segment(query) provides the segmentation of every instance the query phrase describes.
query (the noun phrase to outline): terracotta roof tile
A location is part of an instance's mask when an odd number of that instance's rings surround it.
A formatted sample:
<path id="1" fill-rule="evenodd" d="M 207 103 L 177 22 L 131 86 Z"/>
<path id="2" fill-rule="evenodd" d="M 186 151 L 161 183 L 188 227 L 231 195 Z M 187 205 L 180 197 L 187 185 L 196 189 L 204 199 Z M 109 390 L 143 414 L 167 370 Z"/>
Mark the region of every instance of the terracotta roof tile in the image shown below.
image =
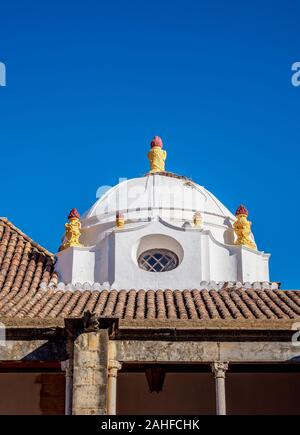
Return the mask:
<path id="1" fill-rule="evenodd" d="M 54 256 L 33 241 L 5 219 L 0 219 L 0 316 L 3 321 L 8 319 L 12 322 L 27 319 L 43 322 L 71 317 L 81 317 L 88 310 L 104 317 L 115 317 L 131 321 L 154 321 L 158 323 L 169 321 L 193 321 L 200 325 L 215 321 L 225 322 L 230 320 L 238 329 L 241 322 L 246 322 L 253 328 L 256 322 L 265 321 L 269 322 L 276 321 L 284 322 L 290 320 L 300 320 L 300 291 L 294 290 L 282 291 L 270 286 L 266 289 L 256 289 L 230 285 L 226 283 L 217 289 L 209 289 L 205 288 L 181 291 L 174 289 L 159 290 L 143 289 L 119 290 L 100 289 L 80 290 L 78 286 L 75 290 L 66 289 L 64 285 L 57 287 L 58 278 L 54 271 Z"/>
<path id="2" fill-rule="evenodd" d="M 138 320 L 148 319 L 153 320 L 196 320 L 202 323 L 211 320 L 234 320 L 237 324 L 242 320 L 275 320 L 300 319 L 300 302 L 297 306 L 290 295 L 298 291 L 280 291 L 280 295 L 267 295 L 265 290 L 259 296 L 252 291 L 247 291 L 241 288 L 239 296 L 236 290 L 226 289 L 219 293 L 214 290 L 189 290 L 183 291 L 161 290 L 156 292 L 152 290 L 108 291 L 109 290 L 78 291 L 50 289 L 44 290 L 40 289 L 34 293 L 28 292 L 23 299 L 12 300 L 0 310 L 1 317 L 18 319 L 25 318 L 54 319 L 68 317 L 81 317 L 86 309 L 103 317 L 117 317 L 125 319 Z M 249 293 L 253 293 L 253 299 Z M 280 303 L 280 307 L 276 304 Z"/>
<path id="3" fill-rule="evenodd" d="M 131 319 L 134 317 L 135 305 L 136 294 L 136 290 L 132 289 L 128 292 L 127 298 L 124 316 L 124 318 Z M 104 316 L 108 314 L 110 312 L 107 310 L 104 311 Z M 108 299 L 109 300 L 111 300 L 111 294 Z"/>
<path id="4" fill-rule="evenodd" d="M 232 295 L 232 297 L 230 298 L 227 291 L 223 290 L 222 289 L 219 293 L 227 307 L 228 311 L 230 314 L 234 319 L 245 318 L 249 317 L 249 312 L 251 315 L 251 312 L 247 308 L 247 306 L 245 310 L 245 305 L 239 297 L 233 290 Z"/>
<path id="5" fill-rule="evenodd" d="M 115 306 L 114 315 L 114 316 L 123 318 L 125 307 L 127 297 L 127 293 L 124 289 L 119 292 L 119 296 Z M 93 311 L 91 310 L 90 310 L 91 312 Z"/>
<path id="6" fill-rule="evenodd" d="M 240 290 L 236 290 L 236 293 L 241 299 L 247 308 L 251 313 L 251 315 L 247 318 L 252 318 L 261 319 L 265 317 L 266 317 L 263 312 L 259 309 L 257 305 L 247 293 L 246 291 L 239 289 Z M 237 303 L 237 307 L 241 306 L 241 305 Z"/>
<path id="7" fill-rule="evenodd" d="M 22 298 L 29 290 L 38 290 L 42 281 L 47 286 L 51 279 L 57 279 L 56 274 L 54 271 L 54 256 L 48 251 L 35 242 L 17 228 L 5 218 L 0 218 L 0 306 L 13 298 L 22 291 Z"/>
<path id="8" fill-rule="evenodd" d="M 300 309 L 299 302 L 300 304 L 300 299 L 299 297 L 295 300 L 298 300 L 298 304 L 292 299 L 298 296 L 291 292 L 287 293 L 282 291 L 276 290 L 273 291 L 273 292 L 275 296 L 280 298 L 286 305 L 286 309 L 288 306 L 291 310 L 291 314 L 294 313 L 300 315 Z"/>
<path id="9" fill-rule="evenodd" d="M 183 295 L 187 312 L 188 316 L 188 318 L 193 319 L 197 319 L 199 318 L 194 302 L 192 294 L 193 293 L 189 290 L 184 290 L 183 293 Z"/>
<path id="10" fill-rule="evenodd" d="M 155 296 L 155 292 L 152 290 L 148 290 L 146 294 L 146 311 L 145 315 L 146 319 L 151 319 L 156 318 L 156 309 Z"/>
<path id="11" fill-rule="evenodd" d="M 172 290 L 169 289 L 165 291 L 165 297 L 166 305 L 167 315 L 169 319 L 177 319 L 177 313 L 176 306 L 174 302 L 174 294 Z"/>
<path id="12" fill-rule="evenodd" d="M 107 298 L 108 300 L 109 292 L 106 290 L 104 290 L 100 292 L 99 297 L 97 301 L 93 312 L 97 314 L 98 315 L 102 315 L 103 310 L 106 304 Z"/>
<path id="13" fill-rule="evenodd" d="M 210 318 L 214 319 L 220 317 L 215 305 L 215 304 L 210 296 L 210 294 L 208 290 L 202 290 L 202 296 L 205 303 L 206 308 Z"/>
<path id="14" fill-rule="evenodd" d="M 137 295 L 136 315 L 136 318 L 139 319 L 144 319 L 145 317 L 145 292 L 144 290 L 140 290 Z M 115 312 L 114 314 L 116 314 Z"/>
<path id="15" fill-rule="evenodd" d="M 200 290 L 195 289 L 192 291 L 193 299 L 195 304 L 195 308 L 199 318 L 203 320 L 204 318 L 204 320 L 209 318 L 209 315 L 206 309 L 205 304 L 202 297 L 201 292 L 198 291 Z"/>

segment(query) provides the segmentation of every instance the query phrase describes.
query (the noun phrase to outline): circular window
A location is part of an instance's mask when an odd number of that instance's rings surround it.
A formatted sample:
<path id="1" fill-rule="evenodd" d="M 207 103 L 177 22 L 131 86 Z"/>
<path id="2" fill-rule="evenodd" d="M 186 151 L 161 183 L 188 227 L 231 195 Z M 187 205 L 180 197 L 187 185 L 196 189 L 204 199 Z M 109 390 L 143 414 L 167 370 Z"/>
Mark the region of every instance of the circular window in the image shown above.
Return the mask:
<path id="1" fill-rule="evenodd" d="M 179 262 L 177 255 L 171 251 L 166 249 L 152 249 L 146 251 L 139 256 L 138 263 L 140 268 L 146 271 L 153 272 L 164 272 L 169 271 L 174 269 L 178 266 Z"/>

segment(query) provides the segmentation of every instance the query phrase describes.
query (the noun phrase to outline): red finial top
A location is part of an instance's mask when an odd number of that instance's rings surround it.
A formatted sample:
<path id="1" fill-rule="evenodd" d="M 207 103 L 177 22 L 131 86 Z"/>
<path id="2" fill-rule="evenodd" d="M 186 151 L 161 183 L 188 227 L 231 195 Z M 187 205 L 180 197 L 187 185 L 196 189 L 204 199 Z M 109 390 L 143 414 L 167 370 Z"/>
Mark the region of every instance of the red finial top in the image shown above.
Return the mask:
<path id="1" fill-rule="evenodd" d="M 124 218 L 124 214 L 119 211 L 117 211 L 116 214 L 116 218 L 118 219 L 122 218 L 120 219 Z"/>
<path id="2" fill-rule="evenodd" d="M 155 146 L 162 148 L 163 147 L 163 143 L 161 138 L 158 136 L 154 136 L 154 138 L 152 140 L 150 145 L 152 149 Z"/>
<path id="3" fill-rule="evenodd" d="M 68 216 L 68 220 L 69 219 L 75 218 L 80 219 L 80 215 L 77 210 L 76 208 L 73 208 L 70 212 Z"/>
<path id="4" fill-rule="evenodd" d="M 240 215 L 244 215 L 248 216 L 249 212 L 248 214 L 248 211 L 244 205 L 240 205 L 236 211 L 235 215 L 237 216 Z"/>

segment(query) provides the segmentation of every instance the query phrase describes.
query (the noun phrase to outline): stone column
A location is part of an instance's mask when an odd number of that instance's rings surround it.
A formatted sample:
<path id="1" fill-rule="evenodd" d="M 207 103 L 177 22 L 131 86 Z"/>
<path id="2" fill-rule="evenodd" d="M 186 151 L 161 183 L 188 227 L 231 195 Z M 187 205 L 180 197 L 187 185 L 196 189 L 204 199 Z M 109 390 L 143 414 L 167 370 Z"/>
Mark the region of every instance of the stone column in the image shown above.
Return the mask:
<path id="1" fill-rule="evenodd" d="M 219 415 L 226 415 L 226 405 L 225 382 L 225 374 L 228 368 L 228 362 L 216 361 L 211 364 L 212 371 L 215 377 L 216 393 L 216 414 Z"/>
<path id="2" fill-rule="evenodd" d="M 74 360 L 73 383 L 73 415 L 105 415 L 107 412 L 107 374 L 108 352 L 108 329 L 96 329 L 92 332 L 83 332 L 74 340 Z"/>
<path id="3" fill-rule="evenodd" d="M 74 360 L 71 359 L 64 361 L 61 363 L 61 367 L 65 374 L 65 415 L 72 415 L 72 408 L 73 386 L 73 361 Z"/>
<path id="4" fill-rule="evenodd" d="M 120 370 L 122 366 L 119 362 L 114 360 L 110 360 L 109 362 L 108 369 L 108 400 L 107 411 L 108 415 L 116 415 L 116 410 L 117 390 L 117 378 L 118 370 Z"/>

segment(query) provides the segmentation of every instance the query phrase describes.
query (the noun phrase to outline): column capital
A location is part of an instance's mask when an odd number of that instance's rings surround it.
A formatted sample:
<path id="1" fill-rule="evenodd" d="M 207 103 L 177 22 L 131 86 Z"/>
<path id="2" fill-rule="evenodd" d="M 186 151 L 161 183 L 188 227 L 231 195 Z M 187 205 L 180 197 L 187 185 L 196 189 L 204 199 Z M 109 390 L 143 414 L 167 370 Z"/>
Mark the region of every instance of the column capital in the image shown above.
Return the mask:
<path id="1" fill-rule="evenodd" d="M 68 360 L 62 361 L 61 362 L 61 370 L 65 372 L 67 376 L 73 374 L 73 365 L 69 358 Z"/>
<path id="2" fill-rule="evenodd" d="M 228 370 L 228 362 L 218 361 L 214 361 L 211 365 L 212 372 L 214 373 L 216 379 L 217 378 L 225 378 L 226 371 Z"/>
<path id="3" fill-rule="evenodd" d="M 117 375 L 118 371 L 122 368 L 122 364 L 118 361 L 116 360 L 109 360 L 108 365 L 108 376 L 111 377 L 117 377 Z"/>

